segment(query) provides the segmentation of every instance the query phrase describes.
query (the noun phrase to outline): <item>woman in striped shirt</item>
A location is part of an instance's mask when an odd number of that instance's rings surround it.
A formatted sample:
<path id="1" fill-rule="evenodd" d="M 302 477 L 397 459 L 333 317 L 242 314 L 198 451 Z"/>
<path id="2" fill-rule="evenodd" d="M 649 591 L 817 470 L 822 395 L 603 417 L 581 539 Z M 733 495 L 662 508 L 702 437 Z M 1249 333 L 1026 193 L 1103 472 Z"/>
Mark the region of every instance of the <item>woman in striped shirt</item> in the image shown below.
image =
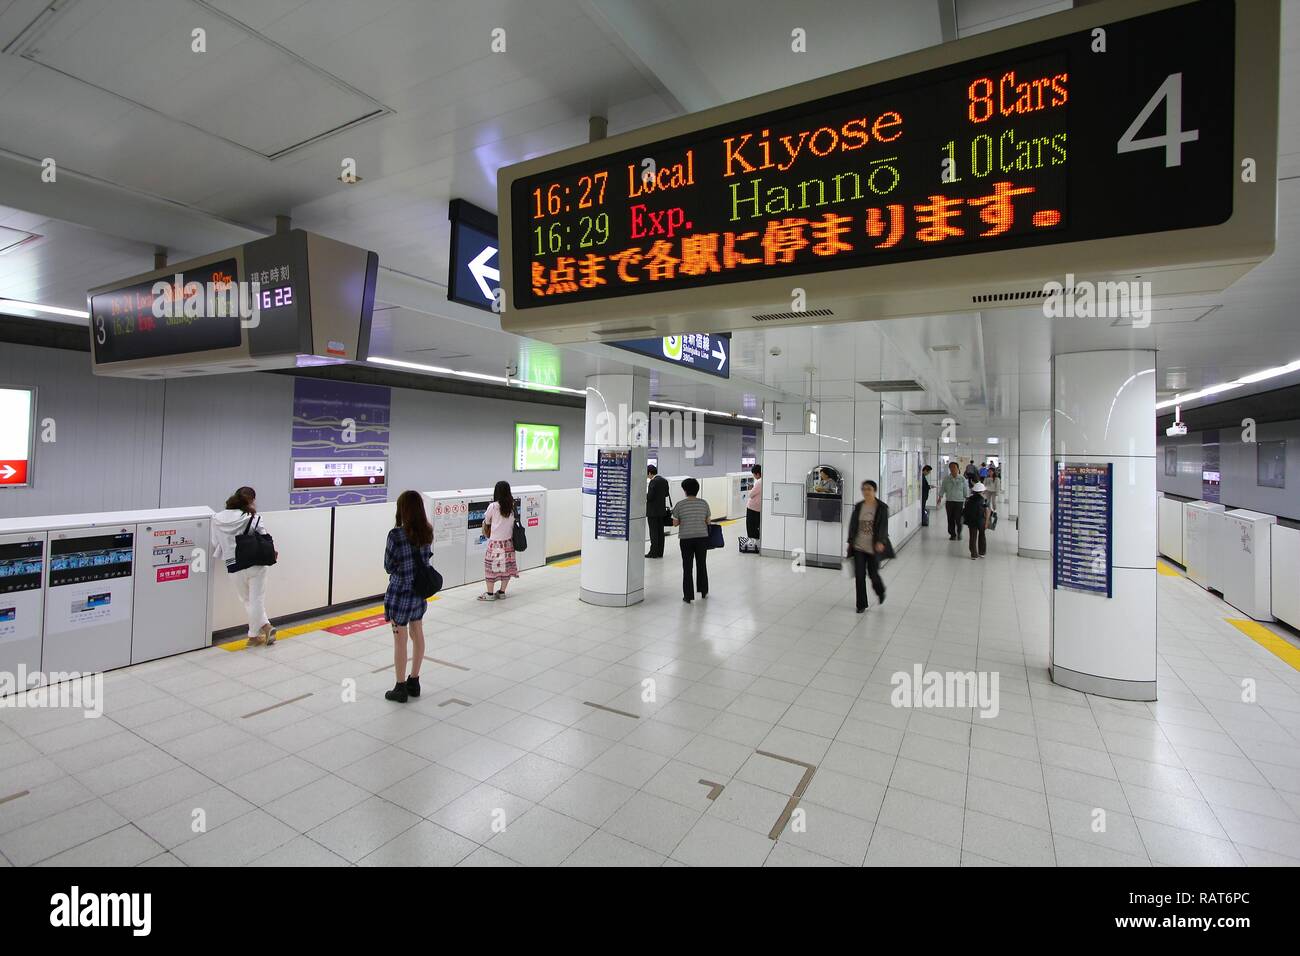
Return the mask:
<path id="1" fill-rule="evenodd" d="M 700 490 L 700 484 L 696 479 L 688 477 L 681 482 L 682 490 L 686 497 L 675 504 L 672 511 L 674 526 L 679 527 L 679 544 L 683 565 L 683 601 L 691 604 L 696 592 L 696 583 L 691 575 L 693 565 L 700 595 L 707 600 L 708 594 L 708 580 L 706 563 L 708 540 L 708 523 L 711 515 L 708 503 L 697 497 Z"/>

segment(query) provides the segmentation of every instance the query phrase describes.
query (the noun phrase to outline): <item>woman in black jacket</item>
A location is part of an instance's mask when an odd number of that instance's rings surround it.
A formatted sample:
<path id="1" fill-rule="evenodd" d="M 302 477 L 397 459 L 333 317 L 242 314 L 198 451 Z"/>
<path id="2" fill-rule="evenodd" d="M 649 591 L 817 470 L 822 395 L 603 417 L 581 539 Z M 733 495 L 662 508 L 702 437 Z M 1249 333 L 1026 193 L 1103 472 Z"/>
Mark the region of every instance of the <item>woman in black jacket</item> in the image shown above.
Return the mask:
<path id="1" fill-rule="evenodd" d="M 868 574 L 879 602 L 883 605 L 885 598 L 885 587 L 879 573 L 880 559 L 895 557 L 889 538 L 889 506 L 876 496 L 877 486 L 875 481 L 867 480 L 862 483 L 862 499 L 854 508 L 849 523 L 847 556 L 853 558 L 856 587 L 856 610 L 862 614 L 868 606 L 866 579 Z"/>

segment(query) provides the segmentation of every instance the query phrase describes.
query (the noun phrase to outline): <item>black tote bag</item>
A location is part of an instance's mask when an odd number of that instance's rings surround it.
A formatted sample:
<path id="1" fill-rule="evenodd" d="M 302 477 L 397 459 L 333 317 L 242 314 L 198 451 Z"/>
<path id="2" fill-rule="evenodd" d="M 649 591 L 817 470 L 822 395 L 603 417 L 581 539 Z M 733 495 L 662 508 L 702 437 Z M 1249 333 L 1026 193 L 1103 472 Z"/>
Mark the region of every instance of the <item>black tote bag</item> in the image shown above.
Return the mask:
<path id="1" fill-rule="evenodd" d="M 517 504 L 514 510 L 514 526 L 512 532 L 512 542 L 515 552 L 521 553 L 527 550 L 527 538 L 525 529 L 522 524 L 520 518 Z"/>
<path id="2" fill-rule="evenodd" d="M 257 515 L 251 514 L 243 532 L 235 535 L 235 563 L 242 567 L 269 566 L 277 563 L 276 553 L 272 536 L 265 532 L 251 527 Z"/>

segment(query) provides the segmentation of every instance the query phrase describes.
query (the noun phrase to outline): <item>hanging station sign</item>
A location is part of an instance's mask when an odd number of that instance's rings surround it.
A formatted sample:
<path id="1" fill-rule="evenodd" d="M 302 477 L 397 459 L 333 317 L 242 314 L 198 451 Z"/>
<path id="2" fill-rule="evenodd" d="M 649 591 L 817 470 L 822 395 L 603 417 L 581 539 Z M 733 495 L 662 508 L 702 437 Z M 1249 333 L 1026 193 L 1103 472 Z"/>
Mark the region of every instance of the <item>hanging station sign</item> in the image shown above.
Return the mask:
<path id="1" fill-rule="evenodd" d="M 1271 253 L 1274 215 L 1266 195 L 1242 205 L 1241 149 L 1269 164 L 1277 131 L 1276 2 L 1128 0 L 1097 4 L 868 66 L 503 169 L 498 177 L 509 306 L 503 325 L 513 331 L 585 326 L 616 336 L 604 317 L 655 316 L 654 330 L 710 308 L 791 302 L 795 286 L 807 289 L 811 311 L 817 294 L 854 296 L 1005 283 L 1009 279 L 1208 262 Z M 1218 228 L 1228 248 L 1205 247 L 1206 234 L 1154 250 L 1149 242 L 1114 245 L 1118 238 Z M 804 323 L 821 320 L 796 305 L 790 313 L 762 316 Z M 1271 166 L 1250 188 L 1270 193 Z M 1243 43 L 1268 38 L 1244 63 Z M 920 304 L 892 303 L 898 315 Z M 953 300 L 971 307 L 969 289 Z"/>

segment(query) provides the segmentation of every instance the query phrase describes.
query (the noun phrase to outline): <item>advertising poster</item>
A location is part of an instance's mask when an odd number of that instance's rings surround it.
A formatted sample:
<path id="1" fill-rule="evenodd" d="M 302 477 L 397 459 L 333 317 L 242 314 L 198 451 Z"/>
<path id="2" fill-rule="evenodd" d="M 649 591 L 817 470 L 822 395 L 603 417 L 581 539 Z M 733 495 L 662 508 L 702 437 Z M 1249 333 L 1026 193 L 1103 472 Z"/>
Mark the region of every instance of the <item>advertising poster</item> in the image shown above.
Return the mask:
<path id="1" fill-rule="evenodd" d="M 1058 463 L 1053 491 L 1054 511 L 1053 585 L 1055 589 L 1066 589 L 1112 598 L 1112 569 L 1113 464 L 1107 463 Z"/>
<path id="2" fill-rule="evenodd" d="M 132 581 L 134 558 L 134 534 L 128 532 L 51 539 L 46 607 L 47 632 L 68 632 L 128 619 L 131 613 Z"/>
<path id="3" fill-rule="evenodd" d="M 390 417 L 390 391 L 388 387 L 312 378 L 295 378 L 291 451 L 292 462 L 290 505 L 292 509 L 381 502 L 388 500 L 384 469 L 388 456 Z M 307 479 L 323 476 L 329 479 L 322 482 Z"/>

